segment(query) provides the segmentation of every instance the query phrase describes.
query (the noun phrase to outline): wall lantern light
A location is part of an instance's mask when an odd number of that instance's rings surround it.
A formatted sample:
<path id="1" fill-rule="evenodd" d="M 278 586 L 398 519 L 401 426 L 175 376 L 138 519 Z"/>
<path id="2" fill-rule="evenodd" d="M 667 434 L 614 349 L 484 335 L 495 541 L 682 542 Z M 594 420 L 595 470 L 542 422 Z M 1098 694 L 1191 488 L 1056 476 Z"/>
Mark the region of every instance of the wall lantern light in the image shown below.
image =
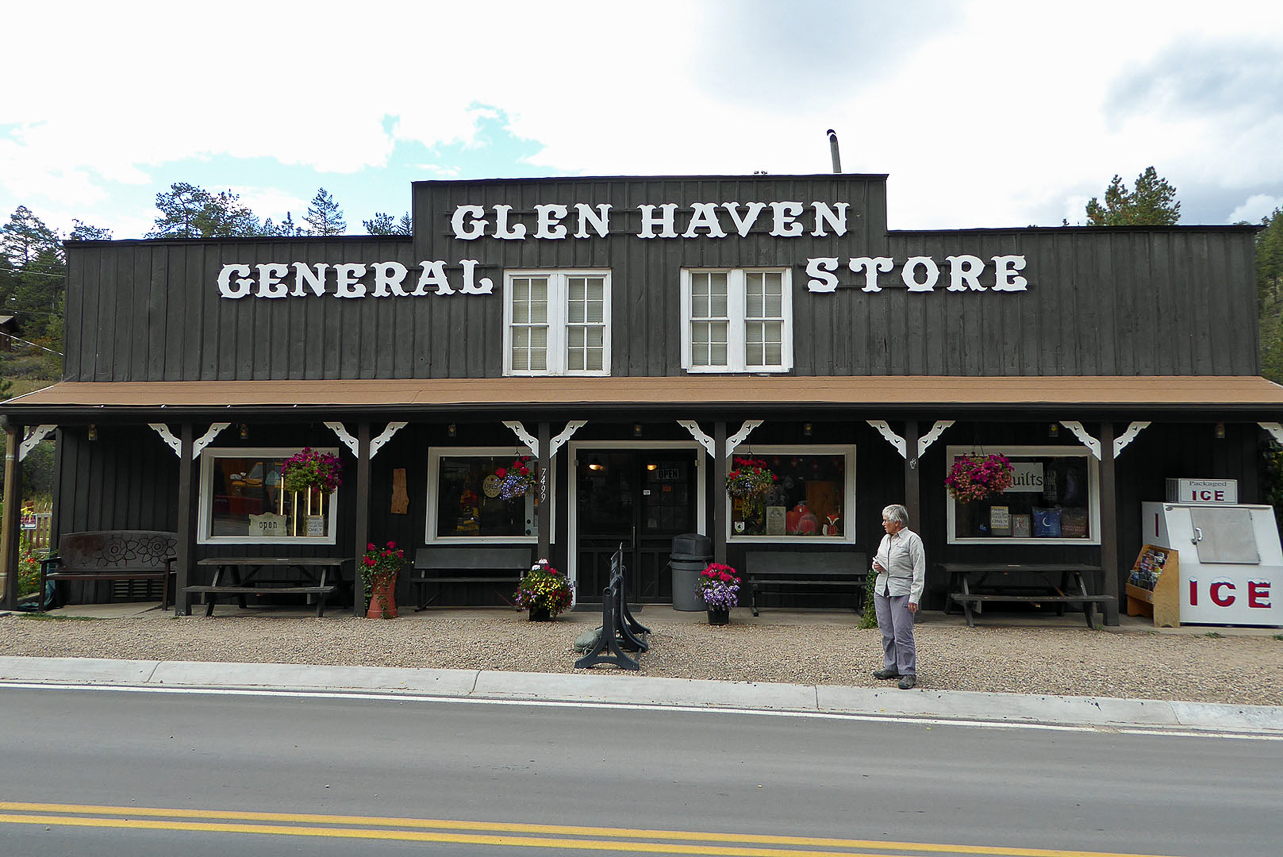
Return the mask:
<path id="1" fill-rule="evenodd" d="M 447 433 L 448 437 L 452 438 L 456 438 L 456 424 L 452 423 L 447 426 Z"/>
<path id="2" fill-rule="evenodd" d="M 241 440 L 247 440 L 249 436 L 249 432 L 247 424 L 242 423 L 239 427 L 239 435 Z"/>
<path id="3" fill-rule="evenodd" d="M 1217 422 L 1215 426 L 1215 439 L 1224 439 L 1226 435 L 1225 424 L 1224 422 Z"/>
<path id="4" fill-rule="evenodd" d="M 804 436 L 809 437 L 812 435 L 812 425 L 809 421 L 803 424 L 803 432 Z"/>
<path id="5" fill-rule="evenodd" d="M 642 424 L 634 424 L 633 429 L 633 435 L 636 439 L 642 437 Z"/>
<path id="6" fill-rule="evenodd" d="M 1053 438 L 1057 438 L 1059 434 L 1059 423 L 1050 423 L 1048 429 L 1048 437 Z"/>
<path id="7" fill-rule="evenodd" d="M 98 438 L 98 434 L 97 429 L 95 424 L 90 424 L 88 428 L 88 439 L 91 441 L 96 441 Z"/>

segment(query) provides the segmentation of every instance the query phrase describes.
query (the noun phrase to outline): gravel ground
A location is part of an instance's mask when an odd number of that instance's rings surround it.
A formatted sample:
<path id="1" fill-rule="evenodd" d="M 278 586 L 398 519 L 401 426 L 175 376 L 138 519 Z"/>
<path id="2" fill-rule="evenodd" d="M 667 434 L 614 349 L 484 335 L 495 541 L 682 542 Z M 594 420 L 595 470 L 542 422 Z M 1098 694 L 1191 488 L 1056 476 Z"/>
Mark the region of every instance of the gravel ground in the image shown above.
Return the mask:
<path id="1" fill-rule="evenodd" d="M 96 620 L 38 619 L 20 615 L 0 615 L 0 652 L 9 655 L 483 669 L 557 673 L 573 672 L 575 637 L 600 623 L 599 613 L 566 613 L 553 623 L 530 623 L 518 612 L 480 610 L 408 612 L 396 621 L 365 620 L 338 614 L 319 619 L 301 613 L 250 616 L 221 605 L 216 616 L 173 618 L 159 611 Z M 983 625 L 971 629 L 944 615 L 924 613 L 917 630 L 920 689 L 1100 696 L 1283 706 L 1283 633 L 1182 628 L 1180 633 L 1151 631 L 1131 623 L 1128 630 L 1089 630 L 1070 617 L 1038 619 L 1014 626 Z M 651 628 L 650 651 L 640 655 L 641 676 L 887 687 L 869 674 L 882 665 L 878 631 L 858 629 L 850 614 L 804 614 L 767 611 L 757 620 L 740 608 L 724 628 L 706 625 L 701 615 L 650 607 L 637 617 Z M 622 672 L 605 665 L 598 672 Z"/>

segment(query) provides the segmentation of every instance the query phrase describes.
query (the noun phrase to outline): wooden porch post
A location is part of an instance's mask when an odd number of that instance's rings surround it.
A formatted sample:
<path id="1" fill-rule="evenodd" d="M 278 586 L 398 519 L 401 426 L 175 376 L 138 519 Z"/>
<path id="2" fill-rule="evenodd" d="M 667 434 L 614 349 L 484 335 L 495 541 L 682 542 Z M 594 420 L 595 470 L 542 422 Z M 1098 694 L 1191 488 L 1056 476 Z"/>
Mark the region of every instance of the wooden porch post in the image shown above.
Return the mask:
<path id="1" fill-rule="evenodd" d="M 1099 436 L 1101 457 L 1100 464 L 1100 503 L 1102 590 L 1100 594 L 1111 595 L 1117 600 L 1120 594 L 1118 551 L 1118 521 L 1114 453 L 1114 424 L 1109 421 L 1102 421 Z M 1107 622 L 1113 611 L 1106 613 Z"/>
<path id="2" fill-rule="evenodd" d="M 907 510 L 911 529 L 915 532 L 921 533 L 922 524 L 921 519 L 920 478 L 917 448 L 918 444 L 918 422 L 914 419 L 908 419 L 905 424 L 904 434 L 905 450 L 905 470 L 904 504 Z"/>
<path id="3" fill-rule="evenodd" d="M 552 464 L 550 423 L 544 419 L 538 423 L 539 467 L 537 522 L 538 526 L 538 558 L 548 558 L 551 562 L 552 518 L 551 512 L 550 477 Z"/>
<path id="4" fill-rule="evenodd" d="M 355 616 L 359 618 L 365 615 L 368 606 L 366 602 L 364 588 L 361 584 L 361 562 L 370 540 L 370 474 L 371 470 L 370 455 L 370 422 L 363 421 L 358 424 L 358 442 L 355 517 L 354 578 L 353 582 L 354 602 L 353 608 Z"/>
<path id="5" fill-rule="evenodd" d="M 727 463 L 726 449 L 727 441 L 726 421 L 718 419 L 715 423 L 714 438 L 714 446 L 716 453 L 713 457 L 714 466 L 713 481 L 713 526 L 712 541 L 714 548 L 714 561 L 725 565 L 727 557 L 726 485 Z"/>
<path id="6" fill-rule="evenodd" d="M 23 426 L 10 424 L 6 418 L 4 427 L 6 438 L 6 447 L 4 472 L 5 480 L 3 496 L 4 505 L 3 520 L 0 524 L 0 572 L 3 576 L 3 596 L 0 602 L 4 609 L 14 610 L 17 605 L 17 579 L 21 516 L 21 489 L 22 469 L 18 457 Z M 37 595 L 43 604 L 43 592 Z"/>
<path id="7" fill-rule="evenodd" d="M 178 537 L 176 579 L 174 591 L 174 605 L 175 615 L 186 614 L 187 600 L 183 589 L 194 582 L 192 571 L 195 559 L 195 530 L 197 518 L 195 511 L 195 497 L 197 486 L 193 471 L 194 428 L 192 423 L 186 422 L 181 424 L 179 458 L 178 512 L 177 533 Z"/>

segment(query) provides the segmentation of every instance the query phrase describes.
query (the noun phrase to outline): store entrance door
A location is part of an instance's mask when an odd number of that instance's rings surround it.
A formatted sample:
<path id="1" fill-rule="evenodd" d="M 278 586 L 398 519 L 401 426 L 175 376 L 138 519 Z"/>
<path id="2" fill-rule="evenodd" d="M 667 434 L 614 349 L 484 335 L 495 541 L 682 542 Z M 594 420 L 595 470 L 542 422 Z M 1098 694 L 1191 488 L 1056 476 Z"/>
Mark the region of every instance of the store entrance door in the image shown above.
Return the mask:
<path id="1" fill-rule="evenodd" d="M 630 602 L 672 603 L 671 578 L 667 565 L 673 536 L 696 530 L 697 474 L 696 451 L 683 449 L 623 450 L 580 448 L 577 453 L 577 601 L 599 602 L 609 581 L 611 555 L 622 545 L 628 573 Z"/>

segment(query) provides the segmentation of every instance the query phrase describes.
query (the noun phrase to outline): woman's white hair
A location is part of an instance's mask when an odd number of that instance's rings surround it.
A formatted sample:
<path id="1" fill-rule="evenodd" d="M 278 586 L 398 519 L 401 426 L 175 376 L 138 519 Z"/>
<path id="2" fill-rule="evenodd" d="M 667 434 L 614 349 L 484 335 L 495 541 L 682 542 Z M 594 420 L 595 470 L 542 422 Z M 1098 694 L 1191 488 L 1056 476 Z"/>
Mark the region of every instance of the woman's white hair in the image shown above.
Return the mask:
<path id="1" fill-rule="evenodd" d="M 895 504 L 886 506 L 882 511 L 883 518 L 892 522 L 907 526 L 908 522 L 908 512 L 906 506 L 899 504 Z"/>

